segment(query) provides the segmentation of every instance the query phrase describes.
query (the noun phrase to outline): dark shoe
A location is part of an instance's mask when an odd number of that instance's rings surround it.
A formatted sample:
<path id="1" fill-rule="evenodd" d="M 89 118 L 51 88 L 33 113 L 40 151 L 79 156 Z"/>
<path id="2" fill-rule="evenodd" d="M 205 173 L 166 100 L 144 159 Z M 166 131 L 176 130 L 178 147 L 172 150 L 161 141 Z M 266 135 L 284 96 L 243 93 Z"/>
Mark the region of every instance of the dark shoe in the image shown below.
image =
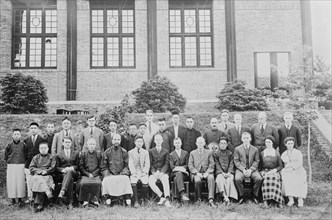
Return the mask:
<path id="1" fill-rule="evenodd" d="M 237 202 L 240 204 L 243 204 L 244 203 L 244 199 L 243 198 L 239 198 L 241 199 Z"/>
<path id="2" fill-rule="evenodd" d="M 254 197 L 253 201 L 257 206 L 259 203 L 257 199 L 255 198 Z"/>

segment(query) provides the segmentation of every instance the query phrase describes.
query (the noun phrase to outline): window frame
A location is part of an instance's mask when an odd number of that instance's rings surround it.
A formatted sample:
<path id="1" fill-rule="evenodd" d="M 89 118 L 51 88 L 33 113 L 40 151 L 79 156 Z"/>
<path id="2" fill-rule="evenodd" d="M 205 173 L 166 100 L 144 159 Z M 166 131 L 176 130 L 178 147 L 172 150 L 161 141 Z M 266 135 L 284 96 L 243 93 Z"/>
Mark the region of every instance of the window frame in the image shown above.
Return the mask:
<path id="1" fill-rule="evenodd" d="M 171 4 L 170 0 L 169 1 L 168 17 L 169 37 L 169 68 L 214 68 L 214 46 L 213 15 L 213 0 L 209 0 L 212 2 L 208 5 L 204 5 L 200 4 L 200 0 L 194 0 L 192 5 L 186 5 L 184 0 L 177 0 L 181 3 L 177 3 L 177 5 Z M 196 66 L 189 66 L 185 64 L 186 53 L 185 52 L 185 37 L 195 37 L 196 41 Z M 211 37 L 211 65 L 201 65 L 200 56 L 201 58 L 200 49 L 200 37 Z M 182 66 L 171 66 L 171 39 L 176 37 L 181 38 L 181 60 Z M 171 10 L 180 10 L 181 14 L 180 13 L 181 19 L 181 33 L 170 33 L 170 14 Z M 196 24 L 195 25 L 196 32 L 192 33 L 185 33 L 185 29 L 184 12 L 186 10 L 195 10 L 195 19 Z M 199 32 L 199 25 L 200 21 L 199 16 L 199 10 L 210 10 L 210 33 Z"/>
<path id="2" fill-rule="evenodd" d="M 98 4 L 90 2 L 90 8 L 89 12 L 90 16 L 90 69 L 136 69 L 136 31 L 135 4 L 131 5 L 121 5 L 120 2 L 117 4 L 108 3 L 104 1 L 98 1 Z M 107 66 L 108 51 L 107 46 L 108 38 L 118 38 L 119 57 L 119 66 Z M 133 54 L 134 62 L 133 66 L 123 66 L 123 47 L 122 40 L 127 37 L 133 37 Z M 93 38 L 103 38 L 103 66 L 92 66 L 93 57 L 92 53 L 93 49 L 93 45 L 92 44 Z M 118 26 L 119 32 L 117 33 L 107 33 L 107 10 L 118 10 L 118 18 L 119 28 Z M 92 33 L 92 10 L 103 10 L 103 33 Z M 133 10 L 133 33 L 122 33 L 122 16 L 123 10 Z"/>
<path id="3" fill-rule="evenodd" d="M 53 10 L 57 11 L 57 5 L 46 5 L 39 2 L 32 3 L 28 1 L 24 4 L 13 4 L 12 17 L 12 38 L 11 47 L 12 45 L 11 52 L 11 69 L 57 69 L 58 63 L 58 58 L 56 61 L 56 65 L 54 66 L 46 67 L 45 64 L 46 53 L 45 48 L 46 48 L 45 43 L 46 38 L 57 38 L 56 47 L 56 58 L 57 58 L 58 54 L 58 33 L 45 33 L 46 27 L 46 10 Z M 37 67 L 30 67 L 30 38 L 41 38 L 41 65 Z M 25 47 L 26 52 L 25 63 L 26 63 L 25 67 L 19 67 L 15 66 L 15 60 L 16 56 L 15 51 L 15 40 L 17 37 L 26 38 L 26 49 Z M 30 33 L 30 26 L 31 10 L 42 10 L 42 22 L 41 33 Z M 26 10 L 26 33 L 15 33 L 15 15 L 16 11 L 20 11 L 21 10 Z M 57 27 L 58 30 L 58 24 Z"/>
<path id="4" fill-rule="evenodd" d="M 259 87 L 258 86 L 258 68 L 257 55 L 260 54 L 269 54 L 270 60 L 270 76 L 269 74 L 270 80 L 270 89 L 279 88 L 279 75 L 278 71 L 274 72 L 273 71 L 272 65 L 274 65 L 273 62 L 275 60 L 278 67 L 278 62 L 277 55 L 283 53 L 288 54 L 288 62 L 290 66 L 291 60 L 291 52 L 289 51 L 261 51 L 259 52 L 254 52 L 254 82 L 255 88 L 259 89 L 263 89 Z M 291 71 L 290 68 L 289 71 Z"/>

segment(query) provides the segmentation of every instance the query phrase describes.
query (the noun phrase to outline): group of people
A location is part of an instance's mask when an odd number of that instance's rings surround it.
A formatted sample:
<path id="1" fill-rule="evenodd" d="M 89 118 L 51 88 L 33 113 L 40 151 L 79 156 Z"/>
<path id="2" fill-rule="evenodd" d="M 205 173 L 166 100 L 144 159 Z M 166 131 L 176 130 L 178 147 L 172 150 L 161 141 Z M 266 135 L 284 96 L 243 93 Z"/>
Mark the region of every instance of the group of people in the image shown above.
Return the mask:
<path id="1" fill-rule="evenodd" d="M 119 133 L 116 121 L 111 120 L 109 124 L 110 133 L 106 134 L 95 126 L 97 120 L 93 115 L 87 118 L 88 127 L 82 130 L 78 138 L 71 129 L 71 120 L 66 116 L 62 121 L 62 130 L 54 135 L 54 123 L 48 123 L 46 127 L 47 133 L 43 138 L 40 134 L 38 122 L 30 123 L 30 136 L 21 142 L 21 130 L 17 128 L 13 129 L 13 141 L 5 148 L 5 159 L 7 163 L 7 185 L 8 197 L 12 199 L 11 204 L 22 204 L 27 192 L 28 196 L 26 203 L 32 203 L 36 212 L 41 211 L 47 201 L 56 196 L 61 203 L 66 203 L 71 210 L 76 194 L 83 207 L 91 205 L 98 206 L 102 200 L 108 205 L 120 198 L 129 206 L 139 207 L 138 190 L 140 190 L 142 205 L 149 199 L 149 188 L 156 194 L 159 204 L 171 208 L 170 194 L 181 202 L 186 202 L 190 200 L 186 183 L 193 182 L 196 201 L 201 202 L 203 185 L 207 185 L 209 206 L 215 207 L 215 195 L 219 194 L 226 205 L 236 201 L 241 204 L 245 201 L 244 182 L 249 181 L 253 186 L 253 201 L 257 204 L 261 199 L 266 207 L 274 203 L 282 208 L 286 198 L 288 207 L 296 202 L 299 207 L 303 207 L 303 200 L 307 195 L 306 172 L 302 165 L 302 154 L 298 149 L 301 145 L 301 130 L 292 123 L 293 115 L 289 112 L 284 113 L 284 124 L 277 128 L 267 122 L 267 114 L 263 112 L 258 113 L 258 123 L 249 128 L 242 124 L 242 116 L 238 113 L 234 115 L 234 123 L 229 122 L 229 111 L 222 110 L 220 120 L 211 117 L 210 124 L 211 129 L 203 134 L 194 128 L 194 118 L 187 116 L 185 126 L 180 125 L 180 115 L 177 111 L 172 112 L 172 126 L 166 127 L 166 118 L 159 118 L 157 124 L 153 123 L 154 115 L 152 110 L 146 110 L 146 123 L 129 125 L 128 134 Z M 60 187 L 57 193 L 56 186 Z"/>

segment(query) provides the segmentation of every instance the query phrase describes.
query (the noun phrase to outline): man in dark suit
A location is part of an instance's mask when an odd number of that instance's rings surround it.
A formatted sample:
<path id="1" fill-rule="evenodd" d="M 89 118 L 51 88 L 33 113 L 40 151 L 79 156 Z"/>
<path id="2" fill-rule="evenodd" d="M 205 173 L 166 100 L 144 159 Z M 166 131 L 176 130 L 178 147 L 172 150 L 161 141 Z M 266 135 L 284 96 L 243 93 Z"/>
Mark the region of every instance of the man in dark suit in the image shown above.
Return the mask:
<path id="1" fill-rule="evenodd" d="M 104 147 L 104 151 L 105 151 L 113 145 L 112 141 L 114 134 L 119 134 L 118 130 L 117 129 L 118 125 L 116 121 L 115 120 L 111 120 L 109 124 L 110 132 L 105 135 L 104 134 L 104 139 L 103 143 Z M 127 145 L 128 141 L 127 140 L 124 136 L 120 134 L 121 138 L 120 147 L 125 148 L 123 149 L 128 149 Z"/>
<path id="2" fill-rule="evenodd" d="M 169 153 L 166 149 L 162 147 L 162 144 L 163 140 L 161 135 L 157 134 L 154 138 L 154 141 L 156 145 L 156 147 L 149 150 L 150 162 L 151 163 L 150 168 L 151 175 L 149 177 L 149 185 L 151 189 L 154 193 L 156 193 L 159 198 L 158 206 L 159 205 L 163 205 L 165 202 L 165 206 L 169 208 L 172 207 L 169 200 L 170 193 L 169 178 L 168 174 L 169 168 Z M 158 186 L 156 184 L 157 180 L 160 180 L 162 184 L 164 192 L 162 193 Z"/>
<path id="3" fill-rule="evenodd" d="M 135 148 L 135 143 L 136 137 L 138 133 L 138 130 L 136 124 L 132 123 L 129 126 L 129 130 L 127 138 L 127 150 L 126 148 L 127 152 L 128 152 L 133 149 Z"/>
<path id="4" fill-rule="evenodd" d="M 197 138 L 201 136 L 201 133 L 193 127 L 194 125 L 194 121 L 192 117 L 188 116 L 186 120 L 186 129 L 185 133 L 184 138 L 182 141 L 182 149 L 188 152 L 189 153 L 197 148 L 196 143 Z"/>
<path id="5" fill-rule="evenodd" d="M 229 139 L 228 148 L 230 150 L 234 153 L 234 149 L 238 146 L 242 144 L 242 142 L 241 137 L 243 132 L 247 132 L 250 133 L 250 129 L 248 127 L 244 126 L 242 126 L 242 115 L 240 114 L 235 114 L 234 117 L 235 125 L 227 130 L 227 134 Z"/>
<path id="6" fill-rule="evenodd" d="M 175 193 L 174 197 L 179 198 L 184 202 L 189 200 L 189 199 L 185 194 L 184 181 L 188 179 L 189 175 L 188 170 L 187 172 L 188 166 L 188 161 L 189 155 L 186 151 L 181 149 L 182 142 L 180 138 L 175 138 L 174 141 L 175 150 L 170 153 L 170 171 L 171 169 L 170 179 L 174 181 L 174 185 L 176 194 Z"/>
<path id="7" fill-rule="evenodd" d="M 208 145 L 213 142 L 218 143 L 219 143 L 220 136 L 221 137 L 227 137 L 227 134 L 224 132 L 218 129 L 218 119 L 214 117 L 210 119 L 210 122 L 211 130 L 206 132 L 203 136 L 206 142 L 206 145 Z"/>
<path id="8" fill-rule="evenodd" d="M 195 184 L 195 188 L 196 198 L 198 198 L 198 201 L 201 201 L 201 197 L 202 179 L 206 179 L 208 184 L 208 201 L 209 199 L 208 205 L 213 206 L 211 207 L 216 207 L 214 203 L 215 182 L 214 175 L 215 165 L 213 156 L 211 150 L 204 149 L 205 141 L 203 137 L 199 137 L 196 141 L 197 149 L 191 152 L 189 157 L 188 166 L 190 173 L 191 179 Z"/>
<path id="9" fill-rule="evenodd" d="M 46 140 L 48 144 L 48 150 L 51 155 L 52 152 L 51 151 L 53 139 L 54 139 L 55 126 L 54 123 L 48 123 L 46 127 L 46 132 L 47 132 L 45 136 L 44 137 L 45 141 Z"/>
<path id="10" fill-rule="evenodd" d="M 252 143 L 257 149 L 258 147 L 259 152 L 263 151 L 266 147 L 265 146 L 265 138 L 270 135 L 274 137 L 276 141 L 275 140 L 274 146 L 275 150 L 279 145 L 279 136 L 276 127 L 268 123 L 267 122 L 267 116 L 266 112 L 260 112 L 258 115 L 258 123 L 255 124 L 251 127 Z"/>
<path id="11" fill-rule="evenodd" d="M 39 132 L 39 124 L 33 121 L 30 125 L 29 130 L 31 135 L 24 140 L 25 145 L 26 143 L 27 151 L 27 156 L 25 164 L 25 174 L 26 178 L 28 195 L 28 199 L 25 203 L 31 203 L 33 200 L 33 195 L 31 190 L 29 186 L 30 186 L 31 174 L 29 168 L 29 166 L 33 157 L 38 154 L 39 154 L 39 144 L 46 141 L 45 140 L 44 138 L 38 134 Z"/>
<path id="12" fill-rule="evenodd" d="M 234 164 L 236 168 L 235 173 L 235 184 L 237 188 L 239 195 L 239 202 L 240 204 L 244 202 L 243 198 L 244 192 L 243 182 L 244 178 L 251 178 L 254 182 L 253 191 L 255 204 L 258 204 L 258 197 L 261 186 L 263 179 L 258 171 L 259 161 L 260 161 L 258 149 L 250 144 L 251 139 L 251 135 L 247 132 L 243 132 L 241 140 L 242 140 L 243 144 L 235 148 L 234 155 Z"/>
<path id="13" fill-rule="evenodd" d="M 172 144 L 174 139 L 175 138 L 179 137 L 182 140 L 184 140 L 185 133 L 186 129 L 185 127 L 180 125 L 180 116 L 178 111 L 172 111 L 172 125 L 167 128 L 167 130 L 171 132 L 173 137 Z"/>
<path id="14" fill-rule="evenodd" d="M 166 130 L 166 120 L 165 118 L 161 118 L 158 120 L 158 124 L 159 128 L 158 132 L 154 135 L 153 136 L 152 140 L 154 140 L 155 135 L 160 134 L 162 137 L 163 138 L 162 147 L 166 149 L 169 153 L 173 151 L 174 149 L 173 143 L 173 139 L 174 139 L 172 134 L 170 131 Z M 154 143 L 156 142 L 151 142 L 150 149 L 154 148 L 156 144 Z"/>
<path id="15" fill-rule="evenodd" d="M 285 112 L 283 118 L 285 123 L 278 129 L 279 138 L 279 142 L 280 146 L 279 147 L 279 152 L 281 156 L 283 152 L 287 150 L 287 148 L 284 143 L 285 138 L 288 137 L 292 137 L 295 139 L 294 143 L 294 147 L 297 148 L 301 147 L 302 143 L 301 132 L 300 128 L 293 124 L 292 125 L 293 118 L 293 114 L 290 112 Z"/>
<path id="16" fill-rule="evenodd" d="M 73 186 L 74 181 L 78 178 L 79 172 L 78 174 L 79 166 L 79 152 L 71 149 L 72 143 L 72 138 L 69 136 L 67 136 L 63 138 L 63 144 L 64 148 L 57 154 L 57 158 L 56 175 L 57 182 L 62 182 L 61 186 L 61 190 L 58 196 L 58 197 L 62 203 L 63 200 L 65 195 L 66 196 L 68 204 L 68 208 L 71 209 L 73 208 L 73 195 L 74 191 Z"/>
<path id="17" fill-rule="evenodd" d="M 52 151 L 51 149 L 52 155 L 54 155 L 60 153 L 63 148 L 62 143 L 63 145 L 63 138 L 66 137 L 71 137 L 72 141 L 71 151 L 76 151 L 80 150 L 79 146 L 78 139 L 71 128 L 71 120 L 67 117 L 66 117 L 62 119 L 62 126 L 63 130 L 55 134 L 54 137 L 52 144 Z"/>

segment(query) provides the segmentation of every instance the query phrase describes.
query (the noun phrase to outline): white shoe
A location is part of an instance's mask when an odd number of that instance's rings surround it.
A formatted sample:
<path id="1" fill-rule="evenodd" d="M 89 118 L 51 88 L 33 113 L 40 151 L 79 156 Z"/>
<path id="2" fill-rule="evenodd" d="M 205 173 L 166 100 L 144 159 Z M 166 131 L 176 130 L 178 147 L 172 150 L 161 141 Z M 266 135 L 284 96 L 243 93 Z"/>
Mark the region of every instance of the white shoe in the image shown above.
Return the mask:
<path id="1" fill-rule="evenodd" d="M 166 200 L 167 199 L 163 197 L 162 196 L 157 204 L 159 205 L 163 205 Z"/>
<path id="2" fill-rule="evenodd" d="M 89 202 L 88 201 L 84 201 L 83 205 L 82 206 L 83 208 L 89 205 Z"/>
<path id="3" fill-rule="evenodd" d="M 111 199 L 107 199 L 106 202 L 107 205 L 110 205 L 111 203 Z"/>
<path id="4" fill-rule="evenodd" d="M 303 199 L 302 198 L 298 198 L 298 207 L 303 207 Z"/>
<path id="5" fill-rule="evenodd" d="M 129 199 L 126 200 L 126 205 L 129 206 L 131 206 L 131 200 Z"/>
<path id="6" fill-rule="evenodd" d="M 172 206 L 169 201 L 170 200 L 166 200 L 165 205 L 167 208 L 171 208 Z"/>

